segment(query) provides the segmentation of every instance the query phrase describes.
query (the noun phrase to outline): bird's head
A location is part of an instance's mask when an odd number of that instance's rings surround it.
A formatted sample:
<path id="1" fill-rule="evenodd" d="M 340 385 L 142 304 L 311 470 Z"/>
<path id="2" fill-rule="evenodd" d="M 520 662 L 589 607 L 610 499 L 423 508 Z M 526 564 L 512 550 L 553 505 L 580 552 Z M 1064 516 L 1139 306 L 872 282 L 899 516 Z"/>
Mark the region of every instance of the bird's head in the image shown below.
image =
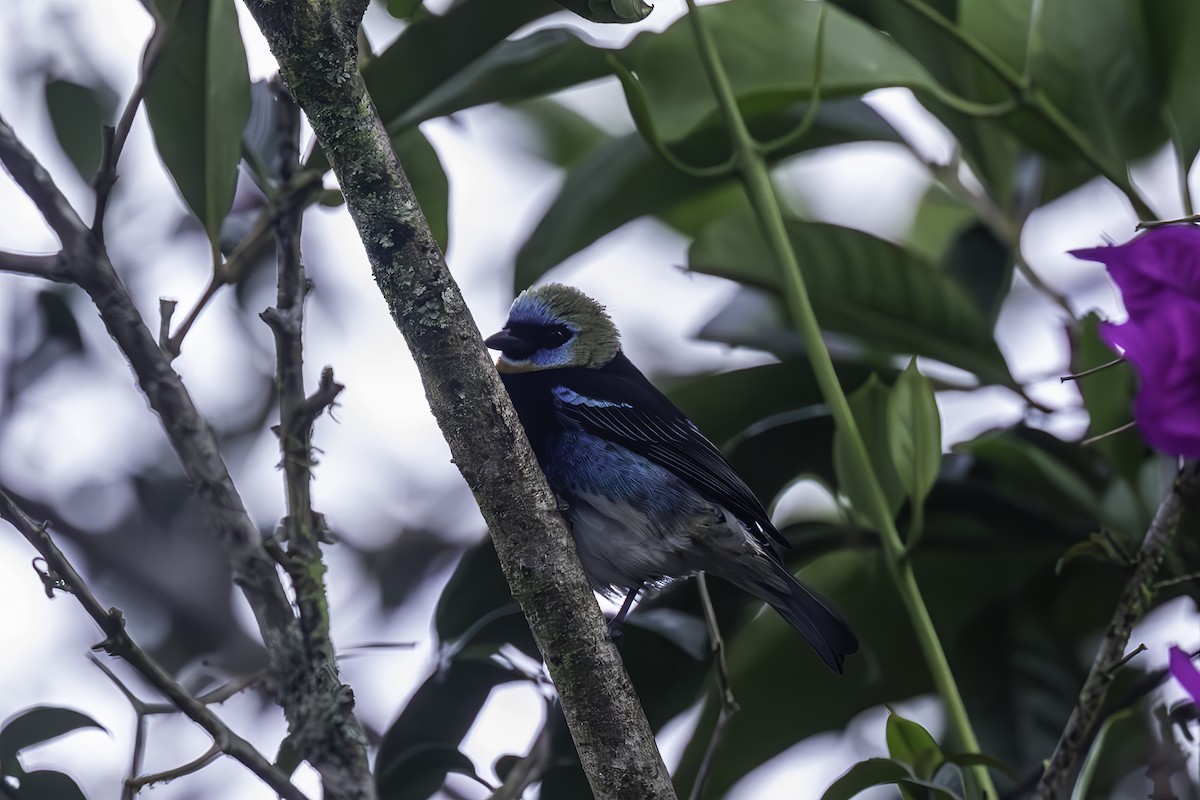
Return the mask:
<path id="1" fill-rule="evenodd" d="M 504 329 L 485 340 L 488 347 L 501 352 L 497 367 L 500 372 L 513 373 L 568 367 L 600 368 L 609 363 L 620 350 L 618 331 L 602 305 L 573 287 L 557 284 L 548 284 L 524 291 L 513 302 Z"/>

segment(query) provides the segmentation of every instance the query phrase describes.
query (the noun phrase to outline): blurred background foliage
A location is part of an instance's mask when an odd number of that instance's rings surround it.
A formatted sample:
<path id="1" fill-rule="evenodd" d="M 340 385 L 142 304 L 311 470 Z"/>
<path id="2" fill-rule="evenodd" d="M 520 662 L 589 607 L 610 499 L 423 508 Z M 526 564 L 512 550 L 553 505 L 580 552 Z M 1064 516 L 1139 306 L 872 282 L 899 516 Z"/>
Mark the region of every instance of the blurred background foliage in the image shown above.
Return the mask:
<path id="1" fill-rule="evenodd" d="M 1074 373 L 1111 360 L 1084 305 L 1039 281 L 1021 247 L 1026 222 L 1040 209 L 1102 177 L 1131 189 L 1129 165 L 1152 156 L 1168 163 L 1176 196 L 1161 208 L 1190 211 L 1186 177 L 1200 147 L 1200 106 L 1195 102 L 1200 6 L 1191 0 L 840 0 L 823 4 L 793 0 L 735 0 L 705 8 L 744 115 L 782 177 L 799 159 L 865 141 L 911 150 L 928 177 L 907 229 L 891 237 L 821 220 L 781 180 L 791 239 L 848 393 L 875 377 L 890 387 L 913 355 L 941 393 L 1002 395 L 1022 410 L 1018 423 L 971 419 L 971 435 L 950 440 L 925 506 L 914 567 L 985 750 L 1009 768 L 996 776 L 1010 797 L 1028 790 L 1061 731 L 1141 536 L 1164 493 L 1172 467 L 1129 432 L 1082 447 L 1078 440 L 1127 424 L 1134 379 L 1124 364 L 1079 381 L 1088 429 L 1069 436 L 1033 393 L 1027 369 L 1017 377 L 996 334 L 998 317 L 1022 304 L 1056 320 Z M 860 525 L 835 465 L 833 427 L 781 299 L 780 274 L 733 177 L 684 175 L 659 155 L 663 146 L 691 165 L 720 165 L 730 150 L 684 20 L 603 41 L 548 0 L 387 0 L 369 12 L 362 72 L 433 229 L 443 244 L 472 233 L 451 231 L 451 180 L 420 124 L 492 104 L 526 153 L 561 170 L 562 179 L 510 262 L 491 265 L 515 293 L 632 221 L 651 216 L 688 240 L 685 269 L 736 285 L 699 331 L 700 339 L 769 354 L 754 365 L 707 375 L 664 370 L 661 383 L 769 505 L 803 485 L 812 507 L 785 515 L 788 564 L 846 614 L 864 645 L 841 678 L 830 675 L 786 624 L 723 584 L 711 584 L 740 709 L 724 732 L 703 797 L 721 798 L 753 770 L 812 736 L 855 729 L 865 712 L 931 694 L 933 687 L 871 530 Z M 338 543 L 336 561 L 349 559 L 383 617 L 435 605 L 431 664 L 407 701 L 397 689 L 387 709 L 366 709 L 382 798 L 486 797 L 480 785 L 445 780 L 450 773 L 502 780 L 531 746 L 526 738 L 503 746 L 494 764 L 480 764 L 459 749 L 497 687 L 526 684 L 545 703 L 545 730 L 536 736 L 543 800 L 586 797 L 587 789 L 528 632 L 470 509 L 443 512 L 466 495 L 442 489 L 412 505 L 444 513 L 393 513 L 394 504 Z M 272 254 L 253 223 L 280 194 L 270 92 L 249 79 L 234 0 L 142 0 L 155 22 L 146 52 L 145 102 L 155 148 L 190 213 L 175 212 L 176 233 L 211 242 L 214 285 L 234 284 L 218 321 L 233 340 L 218 360 L 241 354 L 231 395 L 212 418 L 230 461 L 250 460 L 273 422 L 271 359 L 256 317 L 272 279 Z M 56 534 L 164 664 L 202 689 L 213 673 L 196 665 L 216 660 L 222 674 L 248 674 L 262 664 L 261 646 L 242 624 L 228 573 L 175 459 L 153 436 L 150 416 L 123 412 L 120 422 L 151 442 L 60 488 L 39 484 L 37 470 L 7 459 L 2 474 L 32 516 L 54 520 Z M 689 793 L 720 708 L 695 586 L 686 582 L 644 602 L 632 616 L 620 649 L 653 725 L 679 742 L 675 776 L 682 797 Z M 115 359 L 79 291 L 24 282 L 13 294 L 0 360 L 0 428 L 10 444 L 47 392 L 87 392 L 89 376 Z M 101 126 L 113 124 L 125 101 L 100 71 L 47 59 L 24 65 L 23 83 L 37 82 L 58 146 L 86 184 L 99 166 Z M 1174 747 L 1147 711 L 1158 702 L 1137 658 L 1123 672 L 1112 710 L 1139 709 L 1109 729 L 1090 796 L 1144 796 L 1146 769 Z M 606 126 L 561 93 L 634 72 L 644 93 L 638 128 Z M 863 96 L 900 87 L 953 138 L 949 159 L 927 158 L 896 115 L 883 114 Z M 133 260 L 143 196 L 118 183 L 109 240 Z M 341 275 L 318 243 L 308 255 L 318 279 L 311 303 L 336 308 Z M 0 765 L 12 763 L 21 749 L 73 728 L 50 707 L 42 738 L 0 734 Z M 1163 578 L 1200 571 L 1195 520 L 1188 520 Z M 157 264 L 143 262 L 125 276 L 145 297 L 161 294 Z M 328 176 L 304 201 L 338 208 L 337 188 Z M 1185 581 L 1159 594 L 1156 604 L 1197 594 Z M 193 391 L 221 376 L 211 368 L 186 376 Z M 57 786 L 39 793 L 33 780 L 19 797 L 66 797 Z M 317 145 L 305 158 L 318 177 L 328 168 Z M 316 443 L 333 448 L 339 429 L 322 426 Z M 819 797 L 825 786 L 796 786 L 793 797 Z M 665 1 L 649 20 L 681 12 Z M 913 509 L 897 499 L 901 531 Z M 353 327 L 353 315 L 330 310 L 339 325 Z M 887 421 L 867 433 L 887 443 Z M 788 137 L 811 111 L 805 135 Z M 1176 775 L 1180 797 L 1197 792 Z"/>

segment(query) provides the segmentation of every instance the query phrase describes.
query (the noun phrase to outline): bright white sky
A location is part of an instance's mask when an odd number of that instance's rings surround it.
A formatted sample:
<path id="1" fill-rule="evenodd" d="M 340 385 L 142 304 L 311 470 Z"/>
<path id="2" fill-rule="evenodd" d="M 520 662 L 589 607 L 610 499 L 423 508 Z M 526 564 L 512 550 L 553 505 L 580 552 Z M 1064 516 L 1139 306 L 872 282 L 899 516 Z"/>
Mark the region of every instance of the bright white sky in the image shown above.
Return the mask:
<path id="1" fill-rule="evenodd" d="M 414 367 L 376 291 L 360 244 L 345 210 L 319 209 L 305 217 L 305 247 L 311 275 L 337 302 L 310 305 L 306 357 L 313 375 L 328 362 L 346 385 L 336 426 L 324 418 L 317 427 L 317 444 L 324 450 L 315 491 L 317 505 L 347 539 L 366 536 L 387 518 L 421 520 L 440 508 L 447 532 L 469 542 L 483 527 L 424 403 Z M 65 704 L 90 712 L 113 732 L 78 734 L 31 753 L 30 764 L 55 765 L 78 777 L 94 798 L 114 796 L 128 761 L 132 714 L 112 685 L 86 662 L 87 648 L 99 638 L 92 624 L 68 597 L 48 603 L 29 565 L 32 554 L 21 538 L 0 528 L 0 637 L 21 649 L 0 662 L 0 719 L 32 704 Z M 450 264 L 484 333 L 499 328 L 510 300 L 512 255 L 558 188 L 562 173 L 512 146 L 522 133 L 506 112 L 486 107 L 422 126 L 436 147 L 452 182 Z M 85 376 L 76 364 L 43 382 L 0 435 L 0 482 L 36 496 L 73 488 L 98 474 L 155 458 L 162 436 L 97 320 L 84 330 L 103 357 Z M 733 292 L 731 283 L 682 272 L 687 241 L 655 222 L 639 220 L 575 257 L 552 273 L 606 302 L 621 328 L 630 356 L 649 371 L 689 372 L 762 363 L 764 356 L 694 341 L 691 337 Z M 40 99 L 41 83 L 24 79 L 24 66 L 45 58 L 68 78 L 98 71 L 124 94 L 131 88 L 150 21 L 137 0 L 41 0 L 7 4 L 0 18 L 0 111 L 44 162 L 79 208 L 91 209 L 90 193 L 57 147 Z M 122 191 L 145 202 L 122 202 L 110 216 L 117 267 L 139 261 L 154 268 L 125 273 L 145 316 L 154 320 L 159 296 L 177 297 L 187 308 L 206 283 L 206 244 L 174 229 L 179 203 L 153 152 L 143 114 L 132 132 L 122 163 Z M 857 145 L 795 160 L 779 177 L 781 189 L 814 218 L 897 237 L 906 229 L 928 179 L 913 154 L 897 146 Z M 336 639 L 342 648 L 365 641 L 414 641 L 416 650 L 374 654 L 345 661 L 345 679 L 355 688 L 361 716 L 383 729 L 431 668 L 429 621 L 437 590 L 429 589 L 402 615 L 382 616 L 352 562 L 333 547 L 328 556 Z M 1027 259 L 1054 287 L 1072 292 L 1076 307 L 1120 315 L 1118 303 L 1090 266 L 1064 255 L 1067 249 L 1129 238 L 1133 221 L 1114 189 L 1094 183 L 1033 216 L 1023 237 Z M 785 754 L 744 782 L 736 798 L 812 797 L 848 766 L 863 743 L 882 751 L 882 714 L 873 712 L 856 721 L 847 734 L 822 736 Z M 229 303 L 218 303 L 200 319 L 177 364 L 200 408 L 215 420 L 239 407 L 237 372 L 269 354 L 269 334 L 260 330 L 261 351 L 246 354 L 222 333 L 236 315 Z M 1059 320 L 1047 304 L 1001 317 L 1001 343 L 1017 378 L 1040 378 L 1033 396 L 1059 409 L 1078 402 L 1073 388 L 1058 385 L 1066 353 Z M 520 749 L 536 729 L 541 705 L 531 690 L 499 690 L 464 745 L 486 776 L 495 755 Z M 1021 417 L 1020 405 L 999 390 L 939 397 L 950 442 Z M 265 436 L 231 468 L 255 518 L 270 522 L 282 513 L 274 439 Z M 57 245 L 29 202 L 0 172 L 0 249 L 49 252 Z M 905 91 L 887 89 L 870 97 L 927 159 L 942 161 L 950 154 L 946 136 Z M 235 763 L 221 762 L 200 774 L 153 790 L 159 800 L 189 795 L 264 799 L 270 794 Z M 167 769 L 202 752 L 206 739 L 182 718 L 156 722 L 146 769 Z M 576 90 L 563 100 L 609 129 L 632 130 L 618 87 L 610 81 Z M 271 755 L 283 731 L 282 719 L 263 720 L 253 699 L 239 698 L 221 707 L 228 722 Z M 1138 169 L 1136 176 L 1164 215 L 1178 214 L 1170 159 L 1160 155 Z M 30 300 L 39 282 L 0 274 L 0 330 L 11 330 L 11 310 Z M 272 74 L 275 64 L 247 14 L 241 17 L 254 78 Z M 1145 636 L 1196 636 L 1178 606 L 1161 612 Z M 581 26 L 593 37 L 617 44 L 635 33 L 631 28 L 599 28 L 561 13 L 551 22 Z M 372 41 L 379 47 L 397 33 L 396 23 L 375 8 L 367 18 Z M 673 764 L 693 719 L 674 722 L 663 739 L 666 758 Z M 681 13 L 683 0 L 661 0 L 645 25 L 660 30 Z M 1065 411 L 1045 423 L 1060 434 L 1077 435 L 1086 422 L 1081 414 Z M 936 728 L 936 705 L 921 701 L 904 708 Z M 796 514 L 813 495 L 799 492 L 776 513 Z M 107 501 L 114 515 L 134 498 L 115 490 Z M 134 631 L 152 638 L 154 620 L 132 621 Z M 20 337 L 0 340 L 0 352 L 20 346 Z M 463 781 L 455 786 L 469 794 L 480 790 Z M 315 793 L 311 774 L 300 781 Z"/>

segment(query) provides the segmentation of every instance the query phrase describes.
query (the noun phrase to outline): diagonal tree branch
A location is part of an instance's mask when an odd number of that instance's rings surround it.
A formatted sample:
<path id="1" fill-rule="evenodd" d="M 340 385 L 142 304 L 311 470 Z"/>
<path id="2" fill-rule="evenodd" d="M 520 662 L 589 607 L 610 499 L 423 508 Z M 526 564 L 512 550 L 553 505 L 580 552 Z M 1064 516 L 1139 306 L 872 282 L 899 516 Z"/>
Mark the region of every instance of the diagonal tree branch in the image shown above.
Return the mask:
<path id="1" fill-rule="evenodd" d="M 305 800 L 305 795 L 244 739 L 234 732 L 200 701 L 188 692 L 176 681 L 127 634 L 121 612 L 114 608 L 106 609 L 92 593 L 83 579 L 53 542 L 44 525 L 36 523 L 17 507 L 5 491 L 0 488 L 0 516 L 16 529 L 38 552 L 46 562 L 47 572 L 42 575 L 49 597 L 56 590 L 66 591 L 73 595 L 98 625 L 106 637 L 98 647 L 125 660 L 163 694 L 174 706 L 207 732 L 221 751 L 240 762 L 282 797 L 291 800 Z"/>
<path id="2" fill-rule="evenodd" d="M 479 503 L 513 593 L 525 612 L 560 696 L 563 709 L 596 798 L 674 798 L 674 791 L 650 729 L 614 645 L 607 639 L 599 610 L 579 565 L 572 540 L 459 291 L 450 274 L 358 72 L 357 20 L 342 15 L 363 4 L 346 1 L 335 10 L 328 3 L 249 0 L 246 4 L 265 35 L 290 90 L 306 114 L 334 170 L 367 251 L 377 283 L 416 360 L 430 406 L 450 446 L 453 458 Z"/>
<path id="3" fill-rule="evenodd" d="M 1200 497 L 1200 462 L 1190 461 L 1181 469 L 1170 492 L 1159 508 L 1142 543 L 1134 571 L 1121 595 L 1100 648 L 1082 688 L 1076 705 L 1051 758 L 1032 796 L 1036 800 L 1052 800 L 1060 796 L 1078 760 L 1083 754 L 1116 673 L 1128 658 L 1125 653 L 1133 626 L 1141 619 L 1152 599 L 1155 576 L 1185 510 L 1195 505 Z"/>

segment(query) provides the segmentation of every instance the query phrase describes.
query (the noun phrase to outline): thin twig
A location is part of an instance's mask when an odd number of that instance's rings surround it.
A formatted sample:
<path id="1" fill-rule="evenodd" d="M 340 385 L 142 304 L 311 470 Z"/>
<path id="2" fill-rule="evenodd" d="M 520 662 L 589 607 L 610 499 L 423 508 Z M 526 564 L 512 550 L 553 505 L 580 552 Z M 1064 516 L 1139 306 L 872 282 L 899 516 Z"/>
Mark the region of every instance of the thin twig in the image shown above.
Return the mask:
<path id="1" fill-rule="evenodd" d="M 699 766 L 688 800 L 699 800 L 710 773 L 726 727 L 733 714 L 739 710 L 739 706 L 733 693 L 727 667 L 725 647 L 707 585 L 704 572 L 698 572 L 696 579 L 709 635 L 721 703 L 719 715 L 710 734 L 709 742 Z"/>
<path id="2" fill-rule="evenodd" d="M 311 170 L 290 177 L 275 196 L 261 208 L 250 230 L 234 249 L 226 260 L 215 268 L 208 284 L 194 306 L 174 333 L 160 340 L 164 350 L 173 360 L 180 354 L 183 341 L 200 315 L 223 286 L 235 284 L 268 243 L 280 219 L 308 206 L 317 195 L 321 185 L 321 174 Z"/>
<path id="3" fill-rule="evenodd" d="M 1170 492 L 1159 507 L 1143 541 L 1134 572 L 1120 597 L 1100 648 L 1082 688 L 1076 705 L 1051 758 L 1032 796 L 1036 800 L 1052 800 L 1060 795 L 1091 734 L 1117 668 L 1122 662 L 1132 628 L 1145 612 L 1150 602 L 1154 576 L 1175 533 L 1180 519 L 1186 509 L 1195 503 L 1200 492 L 1200 472 L 1195 461 L 1188 461 L 1180 471 Z"/>
<path id="4" fill-rule="evenodd" d="M 37 551 L 45 561 L 48 576 L 75 597 L 100 628 L 106 637 L 97 647 L 124 660 L 166 697 L 175 707 L 203 729 L 217 742 L 221 742 L 225 753 L 241 763 L 282 797 L 292 800 L 306 800 L 305 795 L 279 772 L 247 741 L 235 733 L 203 704 L 189 693 L 127 634 L 122 613 L 114 608 L 105 609 L 78 573 L 50 538 L 45 525 L 36 523 L 18 507 L 4 490 L 0 488 L 0 516 L 15 528 Z"/>
<path id="5" fill-rule="evenodd" d="M 1190 214 L 1179 218 L 1169 219 L 1143 220 L 1138 223 L 1135 230 L 1142 230 L 1179 224 L 1193 224 L 1200 223 L 1200 214 Z"/>
<path id="6" fill-rule="evenodd" d="M 207 751 L 197 758 L 178 767 L 163 771 L 140 776 L 126 781 L 126 786 L 132 789 L 135 793 L 142 788 L 156 783 L 165 782 L 197 772 L 217 760 L 222 754 L 222 747 L 215 742 Z"/>
<path id="7" fill-rule="evenodd" d="M 1131 421 L 1116 428 L 1096 435 L 1082 440 L 1080 444 L 1084 446 L 1089 446 L 1103 440 L 1137 427 L 1136 421 Z"/>
<path id="8" fill-rule="evenodd" d="M 144 98 L 145 84 L 163 50 L 166 28 L 162 24 L 157 24 L 145 48 L 137 82 L 127 101 L 121 116 L 115 128 L 106 128 L 104 132 L 101 163 L 93 181 L 96 197 L 91 231 L 99 243 L 104 241 L 104 220 L 111 191 L 117 180 L 117 165 L 138 110 Z"/>
<path id="9" fill-rule="evenodd" d="M 1106 363 L 1075 373 L 1059 377 L 1061 384 L 1070 381 L 1075 381 L 1123 363 L 1125 359 L 1121 356 Z"/>

